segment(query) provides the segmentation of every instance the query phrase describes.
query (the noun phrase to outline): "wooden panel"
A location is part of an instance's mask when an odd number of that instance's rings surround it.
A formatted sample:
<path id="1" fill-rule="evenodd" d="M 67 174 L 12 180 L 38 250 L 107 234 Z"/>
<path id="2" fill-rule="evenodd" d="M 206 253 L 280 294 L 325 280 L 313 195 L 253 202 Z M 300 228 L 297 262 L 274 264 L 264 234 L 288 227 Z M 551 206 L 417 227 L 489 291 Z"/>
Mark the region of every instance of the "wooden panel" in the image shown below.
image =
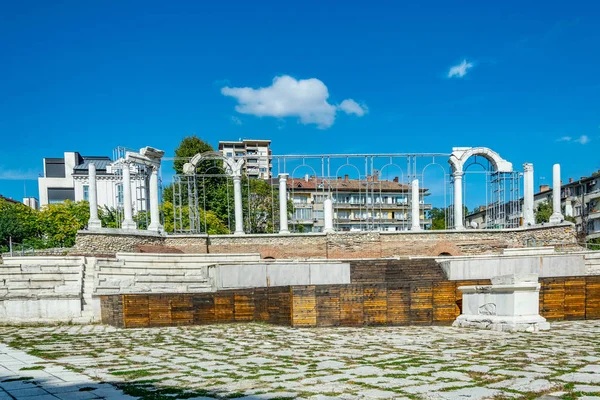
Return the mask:
<path id="1" fill-rule="evenodd" d="M 215 315 L 214 294 L 197 294 L 192 297 L 192 302 L 194 310 L 194 324 L 199 325 L 211 324 L 215 322 Z"/>
<path id="2" fill-rule="evenodd" d="M 433 282 L 432 292 L 433 310 L 433 323 L 438 322 L 444 324 L 451 324 L 455 319 L 459 311 L 456 303 L 455 288 L 454 282 L 446 281 Z"/>
<path id="3" fill-rule="evenodd" d="M 148 309 L 149 307 L 149 326 L 157 327 L 160 326 L 171 326 L 172 324 L 171 306 L 170 301 L 170 295 L 166 294 L 154 294 L 148 296 L 149 302 Z"/>
<path id="4" fill-rule="evenodd" d="M 600 319 L 600 276 L 587 276 L 586 279 L 586 319 Z"/>
<path id="5" fill-rule="evenodd" d="M 414 324 L 430 324 L 433 320 L 433 304 L 432 282 L 411 282 L 410 287 L 410 293 L 411 297 L 410 302 L 410 321 Z"/>
<path id="6" fill-rule="evenodd" d="M 254 317 L 255 308 L 254 301 L 254 294 L 253 290 L 242 290 L 234 292 L 234 318 L 236 322 L 253 321 Z"/>
<path id="7" fill-rule="evenodd" d="M 112 295 L 108 296 L 100 296 L 101 308 L 101 320 L 103 324 L 111 325 L 120 328 L 124 328 L 123 303 L 123 295 Z"/>
<path id="8" fill-rule="evenodd" d="M 339 286 L 329 285 L 321 285 L 316 287 L 315 291 L 316 299 L 317 326 L 340 326 L 340 290 Z"/>
<path id="9" fill-rule="evenodd" d="M 125 328 L 149 327 L 149 295 L 123 295 L 123 316 Z"/>
<path id="10" fill-rule="evenodd" d="M 586 306 L 585 308 L 586 294 L 586 281 L 585 277 L 574 277 L 572 278 L 566 278 L 564 288 L 565 292 L 564 309 L 564 318 L 567 320 L 581 320 L 585 319 L 585 315 Z"/>
<path id="11" fill-rule="evenodd" d="M 541 290 L 543 293 L 543 307 L 540 311 L 540 314 L 548 320 L 563 320 L 565 316 L 564 310 L 565 292 L 564 278 L 545 278 L 541 280 Z"/>
<path id="12" fill-rule="evenodd" d="M 219 292 L 215 293 L 214 298 L 215 322 L 219 323 L 228 322 L 234 322 L 234 293 L 228 291 L 226 292 Z"/>
<path id="13" fill-rule="evenodd" d="M 292 304 L 291 317 L 292 321 L 291 323 L 293 327 L 313 327 L 317 326 L 317 318 L 316 301 L 315 286 L 294 286 L 291 288 L 292 292 Z"/>
<path id="14" fill-rule="evenodd" d="M 410 284 L 406 283 L 404 284 L 394 284 L 388 285 L 387 292 L 387 323 L 390 325 L 404 325 L 410 323 Z"/>
<path id="15" fill-rule="evenodd" d="M 190 325 L 194 323 L 194 311 L 192 299 L 192 295 L 188 294 L 182 294 L 180 295 L 172 295 L 171 300 L 171 316 L 173 324 L 177 326 L 182 325 Z"/>
<path id="16" fill-rule="evenodd" d="M 345 326 L 360 326 L 364 324 L 364 308 L 363 285 L 344 285 L 340 287 L 340 325 Z"/>
<path id="17" fill-rule="evenodd" d="M 363 294 L 364 304 L 363 308 L 364 318 L 364 323 L 368 325 L 383 325 L 387 324 L 387 288 L 383 285 L 365 285 L 363 289 Z"/>
<path id="18" fill-rule="evenodd" d="M 292 292 L 289 286 L 283 287 L 269 287 L 267 291 L 268 300 L 269 322 L 274 324 L 285 325 L 291 325 L 291 300 Z"/>
<path id="19" fill-rule="evenodd" d="M 261 288 L 254 288 L 254 320 L 257 321 L 265 322 L 269 321 L 268 296 L 266 286 Z"/>

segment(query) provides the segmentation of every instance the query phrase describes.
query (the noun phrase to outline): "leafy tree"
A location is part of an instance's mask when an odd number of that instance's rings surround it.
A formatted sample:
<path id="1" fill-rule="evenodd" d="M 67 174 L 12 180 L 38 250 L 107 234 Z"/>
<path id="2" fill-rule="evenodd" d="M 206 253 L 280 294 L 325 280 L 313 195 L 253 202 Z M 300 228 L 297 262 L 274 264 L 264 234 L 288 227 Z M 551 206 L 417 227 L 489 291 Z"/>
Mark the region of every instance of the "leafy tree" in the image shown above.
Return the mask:
<path id="1" fill-rule="evenodd" d="M 273 188 L 268 182 L 262 179 L 250 179 L 244 178 L 242 182 L 244 212 L 246 219 L 245 227 L 249 225 L 250 232 L 255 233 L 275 233 L 275 226 L 278 221 L 279 213 L 279 193 L 277 188 Z M 288 210 L 292 209 L 288 203 Z M 272 218 L 275 214 L 276 219 Z"/>
<path id="2" fill-rule="evenodd" d="M 85 227 L 89 218 L 89 205 L 88 201 L 72 202 L 68 200 L 62 203 L 50 204 L 39 213 L 38 218 L 39 227 L 48 247 L 72 247 L 75 243 L 76 232 Z"/>
<path id="3" fill-rule="evenodd" d="M 445 209 L 441 208 L 433 207 L 429 212 L 429 217 L 432 221 L 431 228 L 433 230 L 443 230 L 447 228 L 446 225 Z"/>
<path id="4" fill-rule="evenodd" d="M 539 224 L 549 222 L 550 216 L 552 215 L 553 211 L 552 205 L 549 202 L 545 201 L 541 203 L 540 203 L 535 211 L 535 214 L 536 224 Z"/>
<path id="5" fill-rule="evenodd" d="M 13 243 L 33 244 L 33 242 L 38 242 L 40 238 L 40 228 L 37 222 L 37 212 L 24 204 L 9 202 L 0 198 L 0 248 L 7 249 L 9 244 L 9 238 L 12 238 Z"/>
<path id="6" fill-rule="evenodd" d="M 195 134 L 184 138 L 180 143 L 179 147 L 175 150 L 175 154 L 176 158 L 190 158 L 199 153 L 214 151 L 213 147 L 199 138 Z M 173 167 L 178 175 L 183 173 L 183 165 L 188 161 L 184 159 L 175 159 Z"/>
<path id="7" fill-rule="evenodd" d="M 205 211 L 199 210 L 200 215 L 199 216 L 201 224 L 206 223 L 206 233 L 211 234 L 226 234 L 230 232 L 227 227 L 212 211 Z M 170 233 L 174 232 L 174 208 L 172 203 L 168 202 L 164 202 L 161 206 L 161 211 L 164 216 L 164 225 L 165 231 Z M 182 221 L 183 229 L 190 229 L 190 221 L 189 206 L 182 206 L 180 216 Z"/>

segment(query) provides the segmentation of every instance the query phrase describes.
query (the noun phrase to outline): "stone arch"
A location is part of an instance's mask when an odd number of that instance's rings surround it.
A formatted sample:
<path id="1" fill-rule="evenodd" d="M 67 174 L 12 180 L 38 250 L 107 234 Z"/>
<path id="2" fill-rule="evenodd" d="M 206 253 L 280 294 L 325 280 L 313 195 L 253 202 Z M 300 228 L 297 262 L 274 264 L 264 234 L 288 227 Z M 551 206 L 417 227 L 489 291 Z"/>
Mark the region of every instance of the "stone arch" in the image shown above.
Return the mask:
<path id="1" fill-rule="evenodd" d="M 458 247 L 452 243 L 448 241 L 442 241 L 437 243 L 429 252 L 429 255 L 435 257 L 444 255 L 457 256 L 462 255 L 462 253 Z"/>
<path id="2" fill-rule="evenodd" d="M 458 147 L 453 149 L 451 156 L 450 154 L 449 162 L 453 172 L 457 172 L 462 173 L 466 162 L 471 156 L 481 156 L 487 159 L 492 165 L 496 172 L 512 172 L 513 170 L 512 163 L 505 160 L 496 152 L 486 147 L 477 147 L 473 148 L 467 147 L 462 148 Z"/>
<path id="3" fill-rule="evenodd" d="M 260 249 L 261 259 L 266 260 L 274 260 L 280 258 L 281 258 L 281 254 L 279 251 L 272 249 Z"/>

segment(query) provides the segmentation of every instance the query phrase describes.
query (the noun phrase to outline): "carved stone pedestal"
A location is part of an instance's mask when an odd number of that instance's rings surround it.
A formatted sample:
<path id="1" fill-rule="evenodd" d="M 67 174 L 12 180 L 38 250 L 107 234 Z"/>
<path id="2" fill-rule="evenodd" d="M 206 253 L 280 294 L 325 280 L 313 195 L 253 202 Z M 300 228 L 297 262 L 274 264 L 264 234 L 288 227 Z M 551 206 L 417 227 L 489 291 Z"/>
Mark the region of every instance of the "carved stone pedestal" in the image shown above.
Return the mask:
<path id="1" fill-rule="evenodd" d="M 463 305 L 462 314 L 454 321 L 453 326 L 495 330 L 500 331 L 526 331 L 533 332 L 550 329 L 550 325 L 545 319 L 539 315 L 539 293 L 540 287 L 537 274 L 512 274 L 492 278 L 492 285 L 478 286 L 462 286 L 458 288 L 463 294 Z"/>

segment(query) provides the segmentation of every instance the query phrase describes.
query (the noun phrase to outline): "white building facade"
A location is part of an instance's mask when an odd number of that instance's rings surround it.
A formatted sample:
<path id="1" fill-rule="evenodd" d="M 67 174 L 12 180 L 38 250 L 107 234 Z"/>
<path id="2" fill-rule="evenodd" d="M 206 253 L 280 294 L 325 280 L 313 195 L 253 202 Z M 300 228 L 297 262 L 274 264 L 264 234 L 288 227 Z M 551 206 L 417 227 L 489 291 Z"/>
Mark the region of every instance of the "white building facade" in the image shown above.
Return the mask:
<path id="1" fill-rule="evenodd" d="M 92 162 L 96 166 L 97 174 L 97 190 L 98 206 L 118 209 L 123 207 L 123 188 L 121 163 L 112 161 L 108 156 L 82 156 L 76 152 L 65 152 L 63 158 L 44 158 L 44 176 L 38 179 L 40 207 L 50 204 L 62 202 L 66 200 L 75 201 L 89 200 L 89 166 Z M 148 210 L 148 190 L 147 175 L 137 166 L 130 166 L 132 190 L 132 207 L 135 212 Z"/>

